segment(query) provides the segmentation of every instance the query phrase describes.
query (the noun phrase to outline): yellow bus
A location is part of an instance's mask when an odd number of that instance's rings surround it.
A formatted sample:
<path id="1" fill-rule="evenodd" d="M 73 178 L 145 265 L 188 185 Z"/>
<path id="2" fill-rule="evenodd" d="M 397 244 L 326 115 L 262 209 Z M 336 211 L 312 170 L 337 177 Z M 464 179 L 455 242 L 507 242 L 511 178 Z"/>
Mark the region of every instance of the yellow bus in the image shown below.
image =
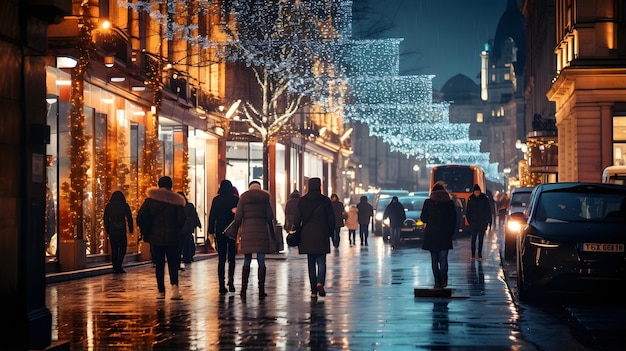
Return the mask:
<path id="1" fill-rule="evenodd" d="M 464 215 L 468 198 L 473 192 L 473 188 L 475 184 L 479 185 L 484 194 L 486 191 L 486 187 L 484 170 L 480 167 L 475 165 L 449 164 L 447 165 L 440 165 L 432 167 L 430 183 L 430 190 L 438 182 L 444 183 L 446 189 L 454 198 L 459 212 L 457 213 L 458 217 L 459 231 L 464 231 L 468 225 Z"/>

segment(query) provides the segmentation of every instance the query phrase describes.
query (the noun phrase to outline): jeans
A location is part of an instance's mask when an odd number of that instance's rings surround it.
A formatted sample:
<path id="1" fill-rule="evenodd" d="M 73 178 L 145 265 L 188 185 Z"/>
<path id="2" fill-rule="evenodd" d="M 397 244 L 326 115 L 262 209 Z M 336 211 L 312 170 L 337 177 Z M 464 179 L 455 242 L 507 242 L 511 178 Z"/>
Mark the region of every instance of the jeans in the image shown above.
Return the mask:
<path id="1" fill-rule="evenodd" d="M 356 244 L 356 230 L 350 229 L 349 228 L 348 234 L 349 240 L 352 245 L 352 243 Z"/>
<path id="2" fill-rule="evenodd" d="M 165 272 L 165 263 L 167 258 L 168 269 L 170 281 L 170 284 L 174 285 L 178 285 L 178 270 L 180 263 L 180 254 L 178 245 L 168 245 L 164 246 L 158 245 L 151 245 L 152 259 L 155 265 L 155 269 L 157 284 L 159 292 L 165 292 L 165 280 L 164 276 Z"/>
<path id="3" fill-rule="evenodd" d="M 340 235 L 341 227 L 335 227 L 334 230 L 332 239 L 333 245 L 335 248 L 339 247 L 340 239 Z"/>
<path id="4" fill-rule="evenodd" d="M 430 251 L 431 257 L 431 263 L 433 274 L 435 280 L 435 284 L 443 284 L 447 285 L 448 275 L 448 249 L 437 251 Z"/>
<path id="5" fill-rule="evenodd" d="M 390 240 L 392 247 L 396 247 L 399 245 L 400 241 L 401 227 L 395 227 L 391 226 L 390 229 Z"/>
<path id="6" fill-rule="evenodd" d="M 478 255 L 482 256 L 482 251 L 485 232 L 485 230 L 471 230 L 471 255 L 474 256 L 476 252 Z M 478 247 L 476 247 L 477 242 L 478 240 Z"/>
<path id="7" fill-rule="evenodd" d="M 307 254 L 308 268 L 309 279 L 311 288 L 311 293 L 317 293 L 316 287 L 318 283 L 325 285 L 326 266 L 326 254 Z"/>
<path id="8" fill-rule="evenodd" d="M 264 268 L 265 266 L 265 253 L 257 253 L 256 255 L 257 261 L 259 268 Z M 244 254 L 244 259 L 243 266 L 246 267 L 250 267 L 252 259 L 252 254 Z"/>
<path id="9" fill-rule="evenodd" d="M 223 282 L 225 278 L 225 266 L 227 260 L 230 266 L 235 267 L 236 245 L 236 240 L 231 239 L 224 235 L 219 234 L 215 236 L 216 247 L 218 254 L 218 281 Z"/>
<path id="10" fill-rule="evenodd" d="M 368 231 L 369 223 L 365 224 L 359 224 L 359 233 L 361 244 L 365 243 L 367 246 Z"/>

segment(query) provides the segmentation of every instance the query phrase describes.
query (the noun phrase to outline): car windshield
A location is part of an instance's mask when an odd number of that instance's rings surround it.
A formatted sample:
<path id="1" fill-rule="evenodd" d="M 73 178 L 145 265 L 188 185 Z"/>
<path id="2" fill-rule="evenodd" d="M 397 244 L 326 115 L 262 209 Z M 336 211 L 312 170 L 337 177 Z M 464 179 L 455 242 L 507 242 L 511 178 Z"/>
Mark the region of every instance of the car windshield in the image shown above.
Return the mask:
<path id="1" fill-rule="evenodd" d="M 626 221 L 626 198 L 623 194 L 597 193 L 574 193 L 558 191 L 551 191 L 540 195 L 537 214 L 537 220 L 547 222 L 564 222 L 587 221 Z"/>
<path id="2" fill-rule="evenodd" d="M 531 194 L 531 192 L 514 192 L 511 197 L 510 204 L 512 206 L 525 207 L 527 204 Z"/>
<path id="3" fill-rule="evenodd" d="M 399 200 L 403 205 L 407 211 L 421 211 L 424 202 L 427 197 L 417 196 L 413 196 L 409 197 L 403 197 L 399 198 Z"/>

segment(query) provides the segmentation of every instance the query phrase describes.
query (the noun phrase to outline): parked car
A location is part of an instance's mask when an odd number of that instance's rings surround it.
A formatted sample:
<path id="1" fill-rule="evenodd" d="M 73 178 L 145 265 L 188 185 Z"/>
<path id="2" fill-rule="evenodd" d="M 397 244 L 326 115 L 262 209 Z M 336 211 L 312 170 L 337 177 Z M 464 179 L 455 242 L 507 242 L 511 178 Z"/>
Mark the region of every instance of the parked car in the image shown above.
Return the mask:
<path id="1" fill-rule="evenodd" d="M 571 295 L 620 291 L 626 282 L 626 187 L 612 184 L 571 182 L 538 185 L 533 192 L 524 214 L 526 222 L 518 236 L 517 245 L 518 291 L 521 299 L 531 299 L 548 294 L 563 293 Z"/>
<path id="2" fill-rule="evenodd" d="M 409 190 L 395 190 L 383 189 L 376 193 L 372 205 L 374 209 L 373 230 L 375 236 L 382 236 L 382 218 L 384 210 L 391 200 L 393 196 L 405 196 L 409 194 Z"/>
<path id="3" fill-rule="evenodd" d="M 398 199 L 400 203 L 405 207 L 406 219 L 402 225 L 400 237 L 402 239 L 421 239 L 423 235 L 424 223 L 420 220 L 421 212 L 424 202 L 428 197 L 428 195 L 412 195 L 407 196 L 399 196 Z M 390 225 L 388 217 L 387 219 L 383 220 L 383 235 L 384 241 L 388 241 L 390 238 Z"/>
<path id="4" fill-rule="evenodd" d="M 533 189 L 533 187 L 523 187 L 514 189 L 511 193 L 509 211 L 504 226 L 504 260 L 515 260 L 516 242 L 516 238 L 522 226 L 524 220 L 523 213 L 526 208 L 529 199 Z"/>

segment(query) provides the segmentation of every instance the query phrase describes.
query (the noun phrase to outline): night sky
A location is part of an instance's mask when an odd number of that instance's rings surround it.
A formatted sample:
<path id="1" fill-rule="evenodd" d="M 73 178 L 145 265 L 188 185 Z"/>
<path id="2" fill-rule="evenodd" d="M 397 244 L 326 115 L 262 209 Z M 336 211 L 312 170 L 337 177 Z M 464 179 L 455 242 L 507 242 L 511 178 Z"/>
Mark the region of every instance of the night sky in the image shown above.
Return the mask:
<path id="1" fill-rule="evenodd" d="M 480 52 L 487 41 L 494 38 L 499 20 L 506 8 L 507 0 L 353 0 L 353 31 L 355 37 L 385 38 L 389 37 L 402 38 L 400 66 L 401 74 L 434 74 L 433 84 L 435 89 L 441 89 L 447 80 L 459 73 L 464 74 L 478 83 L 480 70 Z"/>

